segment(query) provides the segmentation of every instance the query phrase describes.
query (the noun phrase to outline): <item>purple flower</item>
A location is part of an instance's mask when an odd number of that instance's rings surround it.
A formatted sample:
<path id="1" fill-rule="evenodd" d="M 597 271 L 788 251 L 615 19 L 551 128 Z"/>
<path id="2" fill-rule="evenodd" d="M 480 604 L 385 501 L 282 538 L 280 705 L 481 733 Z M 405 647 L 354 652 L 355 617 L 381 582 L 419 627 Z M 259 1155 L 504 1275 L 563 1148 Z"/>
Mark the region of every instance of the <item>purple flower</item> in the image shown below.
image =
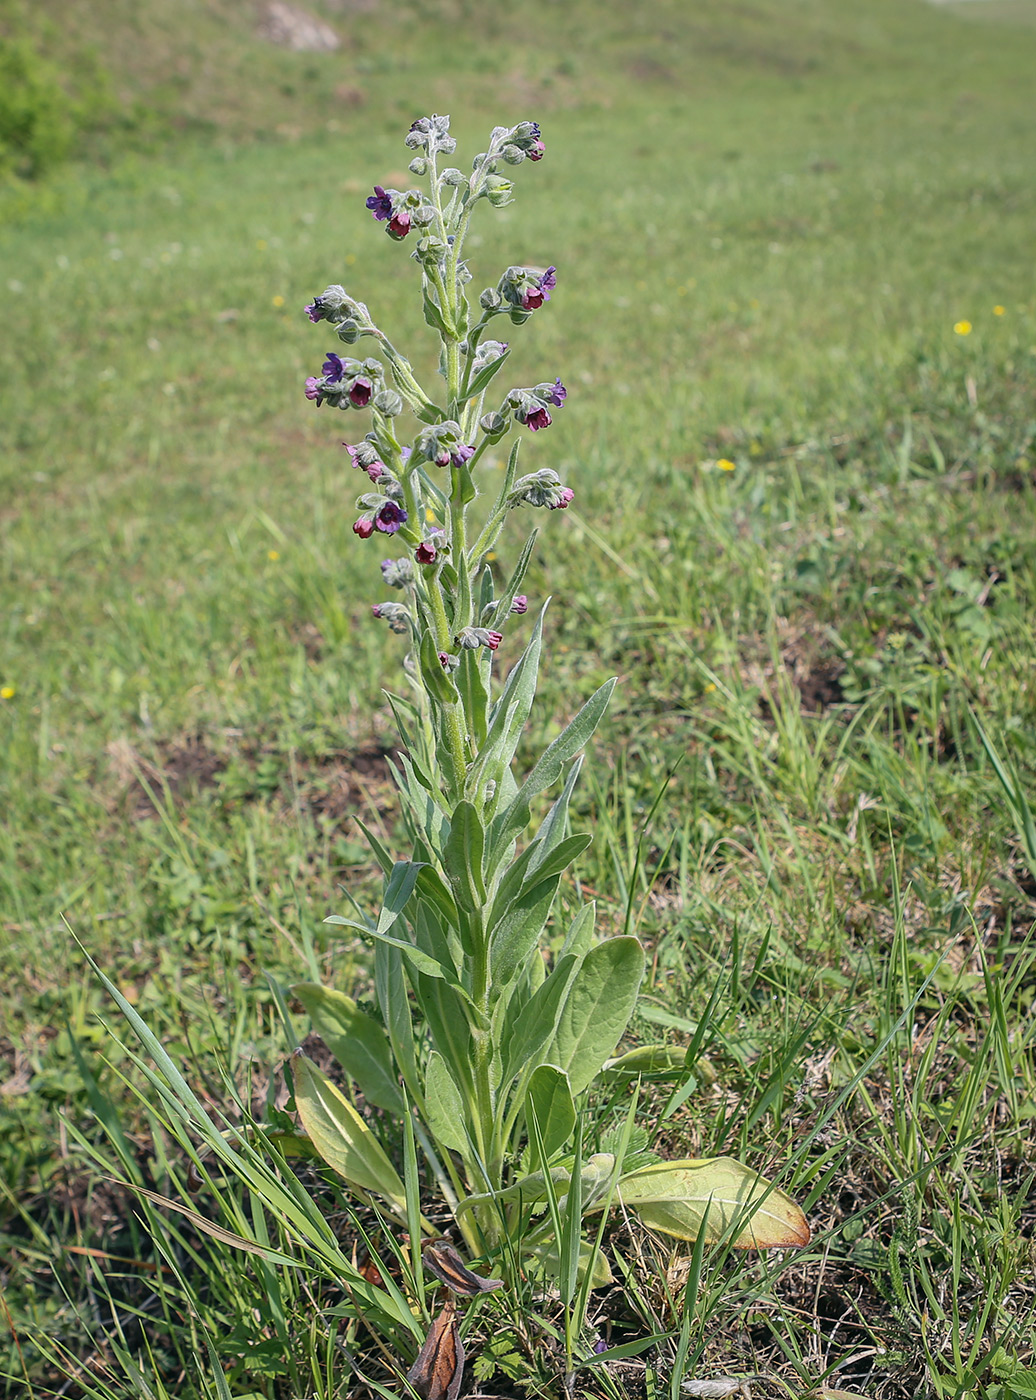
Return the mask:
<path id="1" fill-rule="evenodd" d="M 388 224 L 387 231 L 397 239 L 404 239 L 410 230 L 411 224 L 411 216 L 408 211 L 402 210 L 391 218 Z"/>
<path id="2" fill-rule="evenodd" d="M 536 162 L 542 159 L 545 152 L 545 145 L 542 139 L 536 139 L 530 147 L 527 153 L 529 159 Z"/>
<path id="3" fill-rule="evenodd" d="M 382 607 L 379 603 L 375 605 L 372 605 L 372 614 L 375 619 L 380 619 L 382 615 Z"/>
<path id="4" fill-rule="evenodd" d="M 455 467 L 460 467 L 473 457 L 475 451 L 475 447 L 461 444 L 451 455 L 450 459 Z"/>
<path id="5" fill-rule="evenodd" d="M 437 556 L 437 550 L 434 542 L 430 540 L 424 540 L 417 548 L 415 552 L 415 558 L 418 563 L 423 564 L 430 564 L 434 562 Z"/>
<path id="6" fill-rule="evenodd" d="M 448 673 L 456 670 L 460 663 L 460 657 L 446 652 L 438 652 L 438 658 L 444 670 Z"/>
<path id="7" fill-rule="evenodd" d="M 374 188 L 374 195 L 367 198 L 366 206 L 371 212 L 376 221 L 384 221 L 392 218 L 392 200 L 383 187 L 377 184 Z"/>
<path id="8" fill-rule="evenodd" d="M 322 318 L 321 310 L 318 304 L 318 300 L 314 298 L 314 302 L 304 308 L 311 322 L 318 323 Z"/>
<path id="9" fill-rule="evenodd" d="M 374 522 L 370 516 L 364 515 L 357 519 L 352 526 L 353 532 L 357 534 L 361 539 L 366 539 L 370 537 L 374 530 Z"/>
<path id="10" fill-rule="evenodd" d="M 519 412 L 519 420 L 532 431 L 538 431 L 549 426 L 552 422 L 552 417 L 544 406 L 528 412 Z"/>
<path id="11" fill-rule="evenodd" d="M 527 596 L 519 594 L 513 597 L 510 610 L 511 613 L 521 615 L 526 613 L 528 609 L 528 601 Z"/>
<path id="12" fill-rule="evenodd" d="M 560 498 L 556 504 L 549 505 L 548 509 L 566 509 L 574 498 L 575 494 L 571 488 L 565 487 L 560 489 Z"/>
<path id="13" fill-rule="evenodd" d="M 374 527 L 380 532 L 388 534 L 395 534 L 408 518 L 408 513 L 394 501 L 387 501 L 377 512 L 374 518 Z"/>
<path id="14" fill-rule="evenodd" d="M 335 383 L 340 382 L 345 372 L 345 365 L 339 356 L 333 352 L 328 352 L 327 357 L 322 366 L 322 371 L 328 382 Z"/>
<path id="15" fill-rule="evenodd" d="M 567 398 L 567 390 L 559 378 L 555 380 L 553 387 L 548 389 L 543 396 L 546 400 L 556 406 L 561 406 Z"/>
<path id="16" fill-rule="evenodd" d="M 305 394 L 308 400 L 315 400 L 319 399 L 323 382 L 320 378 L 312 376 L 306 379 L 305 390 Z"/>
<path id="17" fill-rule="evenodd" d="M 371 380 L 359 375 L 354 381 L 349 391 L 349 399 L 354 407 L 365 407 L 371 398 L 372 388 Z"/>
<path id="18" fill-rule="evenodd" d="M 538 309 L 546 302 L 550 300 L 550 293 L 556 286 L 556 267 L 550 267 L 536 280 L 535 284 L 526 288 L 521 299 L 521 308 L 526 311 Z"/>

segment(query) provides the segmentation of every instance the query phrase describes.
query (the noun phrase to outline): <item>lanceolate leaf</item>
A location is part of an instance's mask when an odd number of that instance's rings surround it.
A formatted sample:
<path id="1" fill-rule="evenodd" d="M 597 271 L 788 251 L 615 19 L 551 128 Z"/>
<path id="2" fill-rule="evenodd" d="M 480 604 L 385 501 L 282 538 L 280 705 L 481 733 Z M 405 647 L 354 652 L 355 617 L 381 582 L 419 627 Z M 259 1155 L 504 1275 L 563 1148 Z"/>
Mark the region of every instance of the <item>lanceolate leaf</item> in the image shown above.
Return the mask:
<path id="1" fill-rule="evenodd" d="M 621 1038 L 632 1015 L 643 974 L 643 949 L 634 937 L 618 937 L 599 943 L 587 953 L 576 975 L 561 1012 L 553 1045 L 545 1058 L 568 1072 L 573 1094 L 578 1094 L 588 1087 Z"/>
<path id="2" fill-rule="evenodd" d="M 733 1158 L 691 1159 L 660 1163 L 638 1169 L 619 1181 L 616 1200 L 635 1211 L 648 1227 L 690 1242 L 696 1239 L 707 1211 L 706 1240 L 718 1242 L 732 1226 L 737 1231 L 731 1243 L 738 1249 L 761 1249 L 808 1245 L 810 1228 L 800 1208 L 788 1195 Z"/>
<path id="3" fill-rule="evenodd" d="M 544 927 L 559 884 L 560 876 L 556 874 L 525 889 L 511 905 L 491 933 L 491 963 L 494 992 L 499 995 L 524 964 L 525 960 L 536 946 Z"/>
<path id="4" fill-rule="evenodd" d="M 562 1005 L 578 966 L 578 960 L 570 955 L 560 959 L 544 982 L 521 1008 L 514 1018 L 511 1030 L 505 1041 L 502 1087 L 506 1088 L 511 1079 L 529 1065 L 539 1063 L 545 1048 L 554 1038 Z"/>
<path id="5" fill-rule="evenodd" d="M 292 1060 L 297 1108 L 305 1128 L 322 1159 L 350 1184 L 386 1200 L 396 1209 L 405 1212 L 406 1206 L 403 1182 L 371 1131 L 353 1107 L 312 1061 L 297 1050 Z"/>
<path id="6" fill-rule="evenodd" d="M 441 1055 L 434 1050 L 429 1057 L 425 1078 L 425 1101 L 428 1124 L 437 1140 L 451 1150 L 460 1153 L 468 1152 L 468 1141 L 464 1129 L 464 1107 L 460 1091 L 451 1076 Z"/>
<path id="7" fill-rule="evenodd" d="M 480 909 L 485 902 L 486 892 L 483 874 L 484 831 L 476 810 L 470 802 L 461 801 L 452 814 L 450 834 L 443 851 L 443 863 L 458 903 L 470 911 Z"/>
<path id="8" fill-rule="evenodd" d="M 374 1019 L 360 1010 L 354 1000 L 343 993 L 312 983 L 299 983 L 290 988 L 312 1018 L 314 1026 L 337 1061 L 355 1082 L 370 1103 L 401 1116 L 405 1109 L 392 1059 L 390 1046 L 384 1030 Z"/>
<path id="9" fill-rule="evenodd" d="M 530 772 L 517 795 L 506 810 L 494 820 L 492 838 L 494 848 L 525 828 L 529 820 L 531 800 L 558 779 L 565 763 L 583 749 L 595 731 L 606 710 L 615 682 L 613 678 L 600 687 L 584 705 L 566 728 L 548 747 Z"/>

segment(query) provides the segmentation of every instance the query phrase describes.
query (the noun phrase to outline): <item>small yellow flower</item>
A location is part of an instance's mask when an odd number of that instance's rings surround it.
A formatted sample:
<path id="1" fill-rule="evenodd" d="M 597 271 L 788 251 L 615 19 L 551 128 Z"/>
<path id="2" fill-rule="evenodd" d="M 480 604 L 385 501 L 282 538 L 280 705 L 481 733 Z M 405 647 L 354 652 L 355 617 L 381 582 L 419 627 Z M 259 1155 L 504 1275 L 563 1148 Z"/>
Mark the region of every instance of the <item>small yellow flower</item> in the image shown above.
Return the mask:
<path id="1" fill-rule="evenodd" d="M 275 295 L 272 299 L 272 303 L 274 307 L 282 307 L 285 303 L 285 299 L 283 295 Z"/>
<path id="2" fill-rule="evenodd" d="M 260 251 L 265 251 L 268 247 L 268 242 L 264 239 L 258 239 L 256 242 L 256 249 Z"/>
<path id="3" fill-rule="evenodd" d="M 357 260 L 355 254 L 347 253 L 344 260 L 347 266 L 351 266 L 355 264 Z"/>
<path id="4" fill-rule="evenodd" d="M 1002 305 L 998 304 L 993 307 L 993 314 L 999 317 L 1004 315 L 1006 308 Z"/>
<path id="5" fill-rule="evenodd" d="M 704 690 L 706 694 L 716 691 L 717 687 L 716 687 L 715 683 L 710 682 L 705 685 Z"/>
<path id="6" fill-rule="evenodd" d="M 275 549 L 269 549 L 267 555 L 267 557 L 270 562 L 275 562 L 279 560 L 280 556 L 280 552 Z"/>
<path id="7" fill-rule="evenodd" d="M 0 700 L 9 700 L 13 698 L 16 692 L 14 686 L 7 685 L 0 688 Z"/>
<path id="8" fill-rule="evenodd" d="M 430 524 L 434 524 L 436 520 L 435 511 L 431 508 L 426 506 L 425 513 L 426 523 Z"/>
<path id="9" fill-rule="evenodd" d="M 726 472 L 733 472 L 736 468 L 736 464 L 732 461 L 722 457 L 716 464 L 719 469 Z"/>
<path id="10" fill-rule="evenodd" d="M 972 330 L 972 323 L 967 320 L 961 320 L 954 324 L 953 330 L 957 335 L 966 336 L 970 334 Z"/>

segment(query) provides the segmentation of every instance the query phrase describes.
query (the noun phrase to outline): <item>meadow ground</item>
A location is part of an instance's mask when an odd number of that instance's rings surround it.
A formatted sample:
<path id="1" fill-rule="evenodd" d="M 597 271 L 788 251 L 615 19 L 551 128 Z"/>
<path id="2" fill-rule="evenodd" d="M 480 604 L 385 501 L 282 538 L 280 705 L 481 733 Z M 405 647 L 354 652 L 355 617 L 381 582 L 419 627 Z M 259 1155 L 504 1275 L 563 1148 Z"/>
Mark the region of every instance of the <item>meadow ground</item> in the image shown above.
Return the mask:
<path id="1" fill-rule="evenodd" d="M 300 308 L 329 281 L 344 280 L 410 346 L 424 335 L 403 257 L 362 211 L 368 188 L 406 169 L 400 134 L 420 110 L 448 110 L 467 149 L 495 122 L 539 119 L 549 158 L 518 171 L 519 202 L 483 223 L 475 276 L 492 283 L 505 263 L 557 264 L 559 289 L 513 355 L 515 383 L 563 377 L 570 399 L 524 460 L 561 469 L 578 500 L 542 532 L 529 594 L 553 594 L 545 678 L 530 751 L 608 674 L 621 678 L 578 799 L 597 836 L 578 872 L 608 932 L 633 927 L 652 955 L 639 1036 L 698 1042 L 705 1061 L 680 1104 L 660 1085 L 646 1126 L 671 1156 L 735 1152 L 781 1180 L 809 1209 L 815 1244 L 786 1261 L 707 1265 L 695 1308 L 687 1375 L 754 1374 L 753 1396 L 821 1395 L 821 1384 L 874 1397 L 1036 1396 L 1033 1153 L 1036 835 L 1025 797 L 1036 788 L 1036 572 L 1033 8 L 1016 0 L 977 5 L 674 4 L 640 17 L 619 7 L 325 9 L 349 40 L 336 55 L 287 55 L 260 44 L 229 2 L 183 21 L 158 2 L 121 17 L 104 49 L 117 94 L 155 116 L 35 186 L 7 184 L 0 230 L 3 647 L 0 680 L 0 979 L 0 1279 L 11 1324 L 0 1353 L 11 1396 L 61 1386 L 58 1352 L 82 1367 L 65 1394 L 147 1395 L 128 1358 L 148 1338 L 157 1370 L 180 1396 L 251 1395 L 297 1394 L 309 1301 L 288 1291 L 280 1319 L 255 1322 L 269 1284 L 234 1258 L 185 1254 L 222 1367 L 208 1372 L 166 1266 L 87 1150 L 106 1153 L 105 1119 L 145 1179 L 166 1190 L 180 1168 L 120 1080 L 135 1073 L 108 1034 L 113 1011 L 70 935 L 75 934 L 211 1095 L 274 1076 L 287 1050 L 273 991 L 308 967 L 341 986 L 364 988 L 367 952 L 319 922 L 350 892 L 373 897 L 375 872 L 351 815 L 395 833 L 384 697 L 400 661 L 395 639 L 371 622 L 380 552 L 355 540 L 342 423 L 301 396 L 329 344 Z M 613 1343 L 676 1327 L 678 1260 L 652 1240 L 617 1241 L 651 1259 L 658 1284 L 603 1306 Z M 494 1358 L 485 1336 L 484 1389 L 549 1385 L 550 1364 Z M 628 1389 L 678 1393 L 665 1343 Z M 92 8 L 83 6 L 59 42 L 87 42 Z"/>

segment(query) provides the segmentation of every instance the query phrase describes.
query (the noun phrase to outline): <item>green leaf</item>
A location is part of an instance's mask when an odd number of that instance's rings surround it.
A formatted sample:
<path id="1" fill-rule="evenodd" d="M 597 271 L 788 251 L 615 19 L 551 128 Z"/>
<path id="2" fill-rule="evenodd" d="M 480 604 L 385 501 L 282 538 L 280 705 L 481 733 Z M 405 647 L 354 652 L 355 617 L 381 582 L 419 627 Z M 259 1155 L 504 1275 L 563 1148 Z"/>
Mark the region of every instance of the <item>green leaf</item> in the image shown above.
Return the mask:
<path id="1" fill-rule="evenodd" d="M 313 983 L 298 983 L 290 989 L 302 1003 L 328 1048 L 345 1071 L 356 1083 L 369 1102 L 399 1116 L 405 1112 L 405 1104 L 399 1089 L 389 1042 L 381 1025 L 359 1009 L 355 1001 L 344 993 Z"/>
<path id="2" fill-rule="evenodd" d="M 423 1110 L 423 1095 L 419 1093 L 419 1081 L 414 1043 L 413 1025 L 401 951 L 384 942 L 375 945 L 374 960 L 375 985 L 378 1003 L 385 1017 L 387 1031 L 394 1057 L 419 1113 Z"/>
<path id="3" fill-rule="evenodd" d="M 487 736 L 489 696 L 478 652 L 474 650 L 464 649 L 461 654 L 460 664 L 454 676 L 461 696 L 470 729 L 477 749 L 481 749 Z"/>
<path id="4" fill-rule="evenodd" d="M 679 1077 L 686 1072 L 686 1048 L 664 1044 L 654 1044 L 637 1047 L 615 1058 L 607 1060 L 602 1067 L 601 1073 L 612 1079 L 635 1078 L 641 1075 Z"/>
<path id="5" fill-rule="evenodd" d="M 426 323 L 442 337 L 446 339 L 455 339 L 455 332 L 452 326 L 448 325 L 440 309 L 426 292 L 423 297 L 423 313 Z"/>
<path id="6" fill-rule="evenodd" d="M 510 352 L 508 348 L 495 360 L 486 365 L 474 376 L 469 385 L 463 401 L 466 402 L 477 397 L 487 388 L 489 384 L 502 367 Z"/>
<path id="7" fill-rule="evenodd" d="M 483 874 L 484 830 L 475 807 L 469 801 L 460 801 L 452 814 L 450 835 L 443 850 L 443 865 L 459 905 L 471 912 L 479 911 L 486 902 L 486 891 Z"/>
<path id="8" fill-rule="evenodd" d="M 472 1037 L 467 1015 L 468 1005 L 459 991 L 441 980 L 428 978 L 419 974 L 411 978 L 418 1004 L 427 1022 L 435 1046 L 442 1055 L 456 1082 L 463 1085 L 466 1093 L 471 1093 L 471 1067 L 473 1059 Z"/>
<path id="9" fill-rule="evenodd" d="M 525 1116 L 534 1115 L 538 1124 L 543 1153 L 548 1159 L 570 1140 L 575 1123 L 576 1113 L 567 1075 L 553 1065 L 544 1064 L 537 1067 L 530 1076 L 525 1097 Z"/>
<path id="10" fill-rule="evenodd" d="M 522 1177 L 501 1190 L 468 1197 L 458 1203 L 458 1213 L 494 1202 L 508 1203 L 520 1200 L 525 1204 L 535 1204 L 545 1200 L 548 1194 L 548 1182 L 542 1171 Z M 581 1171 L 583 1199 L 587 1208 L 602 1200 L 607 1193 L 610 1178 L 615 1166 L 615 1157 L 609 1153 L 597 1153 L 588 1158 Z M 567 1190 L 571 1175 L 571 1171 L 562 1165 L 550 1169 L 549 1180 L 553 1188 L 559 1195 Z M 548 1221 L 543 1229 L 548 1231 L 551 1225 Z"/>
<path id="11" fill-rule="evenodd" d="M 538 1063 L 543 1057 L 544 1050 L 554 1039 L 562 1005 L 578 966 L 578 959 L 570 955 L 559 959 L 544 982 L 523 1005 L 514 1017 L 512 1029 L 504 1032 L 504 1068 L 501 1082 L 504 1087 L 530 1064 Z"/>
<path id="12" fill-rule="evenodd" d="M 338 915 L 328 915 L 323 921 L 324 923 L 352 928 L 379 942 L 401 950 L 413 968 L 429 977 L 453 980 L 456 974 L 454 969 L 430 956 L 408 941 L 382 934 L 366 925 Z"/>
<path id="13" fill-rule="evenodd" d="M 492 709 L 486 740 L 470 770 L 466 785 L 466 795 L 473 800 L 489 780 L 499 783 L 503 773 L 509 766 L 529 715 L 536 688 L 542 641 L 542 627 L 546 607 L 545 603 L 537 619 L 528 645 L 509 674 L 502 693 Z"/>
<path id="14" fill-rule="evenodd" d="M 455 704 L 459 702 L 459 693 L 456 686 L 442 665 L 434 639 L 430 631 L 426 631 L 422 634 L 420 646 L 420 661 L 422 681 L 429 695 L 441 705 Z"/>
<path id="15" fill-rule="evenodd" d="M 643 974 L 644 956 L 639 942 L 634 937 L 616 937 L 598 944 L 585 955 L 561 1012 L 553 1047 L 546 1058 L 568 1072 L 573 1094 L 579 1094 L 590 1084 L 626 1030 L 634 1008 Z"/>
<path id="16" fill-rule="evenodd" d="M 546 846 L 542 840 L 536 841 L 534 854 L 529 866 L 529 876 L 527 884 L 537 883 L 554 874 L 562 874 L 592 842 L 593 838 L 590 833 L 577 833 L 556 841 L 552 846 Z"/>
<path id="17" fill-rule="evenodd" d="M 426 1119 L 435 1138 L 449 1149 L 463 1154 L 468 1152 L 468 1140 L 464 1131 L 465 1113 L 461 1093 L 449 1072 L 441 1055 L 436 1051 L 432 1051 L 428 1060 L 425 1077 L 425 1097 Z"/>
<path id="18" fill-rule="evenodd" d="M 519 591 L 530 563 L 538 532 L 534 528 L 527 539 L 513 571 L 505 586 L 500 591 L 496 608 L 487 624 L 490 628 L 498 629 L 500 624 L 509 616 L 513 599 Z"/>
<path id="19" fill-rule="evenodd" d="M 559 959 L 571 954 L 582 959 L 594 944 L 596 904 L 591 900 L 579 909 L 573 919 L 559 955 Z"/>
<path id="20" fill-rule="evenodd" d="M 559 885 L 560 876 L 556 874 L 522 889 L 489 934 L 493 993 L 499 996 L 521 968 L 539 941 Z"/>
<path id="21" fill-rule="evenodd" d="M 762 1249 L 808 1245 L 810 1228 L 800 1208 L 788 1195 L 731 1157 L 665 1162 L 644 1167 L 620 1179 L 616 1194 L 617 1202 L 634 1209 L 647 1226 L 686 1241 L 696 1240 L 705 1218 L 706 1240 L 716 1243 L 732 1228 L 737 1230 L 731 1244 L 737 1249 Z"/>
<path id="22" fill-rule="evenodd" d="M 523 830 L 529 821 L 531 799 L 557 780 L 565 763 L 583 749 L 595 731 L 606 710 L 615 682 L 613 678 L 600 687 L 584 705 L 566 728 L 548 747 L 534 766 L 511 804 L 493 823 L 492 842 L 494 847 Z"/>
<path id="23" fill-rule="evenodd" d="M 324 1162 L 351 1185 L 380 1197 L 403 1214 L 406 1208 L 404 1185 L 373 1133 L 353 1107 L 315 1064 L 300 1051 L 296 1051 L 291 1062 L 295 1085 L 295 1101 L 303 1125 Z"/>
<path id="24" fill-rule="evenodd" d="M 614 1280 L 607 1258 L 601 1250 L 594 1247 L 589 1240 L 583 1239 L 579 1243 L 576 1279 L 581 1284 L 588 1268 L 592 1270 L 590 1288 L 605 1287 Z M 561 1273 L 561 1263 L 556 1240 L 538 1244 L 521 1253 L 529 1276 L 558 1280 Z"/>
<path id="25" fill-rule="evenodd" d="M 421 863 L 409 861 L 396 861 L 386 883 L 382 899 L 382 906 L 375 932 L 380 935 L 385 935 L 402 913 L 411 897 L 422 867 Z"/>

